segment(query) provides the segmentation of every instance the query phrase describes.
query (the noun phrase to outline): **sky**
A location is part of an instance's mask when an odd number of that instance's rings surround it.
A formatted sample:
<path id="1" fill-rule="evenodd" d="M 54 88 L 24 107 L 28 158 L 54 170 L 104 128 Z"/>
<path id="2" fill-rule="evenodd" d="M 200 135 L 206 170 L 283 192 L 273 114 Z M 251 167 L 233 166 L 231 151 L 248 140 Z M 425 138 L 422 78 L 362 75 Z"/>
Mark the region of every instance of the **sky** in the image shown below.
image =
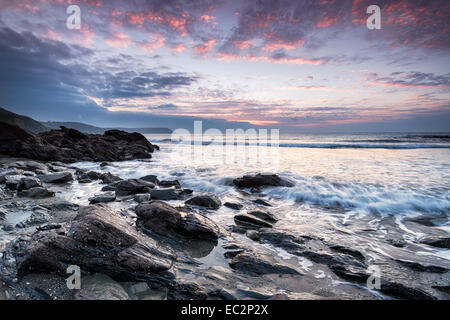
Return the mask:
<path id="1" fill-rule="evenodd" d="M 418 131 L 437 132 L 450 131 L 450 2 L 431 0 L 390 1 L 384 0 L 240 0 L 156 1 L 78 0 L 0 0 L 0 107 L 44 121 L 77 121 L 99 126 L 192 128 L 194 120 L 203 120 L 203 128 L 276 128 L 283 132 L 374 132 Z M 381 8 L 381 29 L 369 29 L 366 24 L 368 17 L 367 8 L 374 3 Z M 67 7 L 77 5 L 80 9 L 81 29 L 69 29 Z"/>

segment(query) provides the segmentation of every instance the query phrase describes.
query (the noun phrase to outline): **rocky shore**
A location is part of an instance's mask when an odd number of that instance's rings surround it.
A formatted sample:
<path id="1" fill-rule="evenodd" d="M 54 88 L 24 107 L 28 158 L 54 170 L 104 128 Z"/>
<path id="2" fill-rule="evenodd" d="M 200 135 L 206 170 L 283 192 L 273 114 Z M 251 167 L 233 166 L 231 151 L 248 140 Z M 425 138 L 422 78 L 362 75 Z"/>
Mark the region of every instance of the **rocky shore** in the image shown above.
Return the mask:
<path id="1" fill-rule="evenodd" d="M 433 265 L 405 259 L 389 259 L 377 264 L 382 270 L 380 290 L 368 290 L 366 284 L 373 258 L 368 254 L 324 235 L 309 232 L 294 234 L 280 228 L 280 214 L 261 195 L 267 187 L 294 187 L 293 182 L 273 174 L 244 175 L 229 181 L 243 196 L 230 202 L 211 193 L 200 193 L 185 187 L 177 180 L 160 180 L 155 174 L 132 179 L 123 178 L 108 171 L 115 161 L 150 158 L 153 151 L 159 149 L 139 134 L 111 131 L 101 135 L 88 135 L 66 128 L 35 135 L 1 124 L 2 153 L 16 158 L 2 157 L 0 165 L 0 299 L 297 299 L 449 299 L 449 268 L 444 265 Z M 97 183 L 101 189 L 99 193 L 85 195 L 86 206 L 64 200 L 62 195 L 70 193 L 74 185 L 81 187 Z M 69 290 L 66 285 L 67 268 L 72 265 L 80 267 L 82 278 L 82 290 Z M 422 240 L 425 245 L 449 249 L 449 237 L 427 237 Z M 90 171 L 68 164 L 78 161 L 109 161 L 99 164 L 99 171 Z M 226 210 L 232 218 L 229 224 L 218 224 L 213 217 L 218 210 Z M 308 264 L 305 268 L 300 262 Z"/>

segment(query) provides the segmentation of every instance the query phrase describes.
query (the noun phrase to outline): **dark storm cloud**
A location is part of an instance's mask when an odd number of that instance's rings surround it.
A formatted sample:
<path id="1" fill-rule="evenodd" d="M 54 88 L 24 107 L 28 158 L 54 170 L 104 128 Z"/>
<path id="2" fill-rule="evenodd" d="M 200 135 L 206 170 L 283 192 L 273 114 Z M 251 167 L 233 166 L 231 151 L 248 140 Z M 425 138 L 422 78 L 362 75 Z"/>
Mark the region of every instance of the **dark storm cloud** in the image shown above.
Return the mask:
<path id="1" fill-rule="evenodd" d="M 0 63 L 1 69 L 0 82 L 4 88 L 9 87 L 14 83 L 17 90 L 45 88 L 55 90 L 54 94 L 59 90 L 72 94 L 76 92 L 84 92 L 95 97 L 102 98 L 137 97 L 167 96 L 171 95 L 171 90 L 183 86 L 188 86 L 198 79 L 194 76 L 190 76 L 180 73 L 168 73 L 160 74 L 154 71 L 140 72 L 131 71 L 112 73 L 105 66 L 104 70 L 98 65 L 95 71 L 91 71 L 89 65 L 81 63 L 82 58 L 87 58 L 94 54 L 91 50 L 72 45 L 67 45 L 59 41 L 47 40 L 40 39 L 28 32 L 19 33 L 9 28 L 2 28 L 0 32 Z"/>

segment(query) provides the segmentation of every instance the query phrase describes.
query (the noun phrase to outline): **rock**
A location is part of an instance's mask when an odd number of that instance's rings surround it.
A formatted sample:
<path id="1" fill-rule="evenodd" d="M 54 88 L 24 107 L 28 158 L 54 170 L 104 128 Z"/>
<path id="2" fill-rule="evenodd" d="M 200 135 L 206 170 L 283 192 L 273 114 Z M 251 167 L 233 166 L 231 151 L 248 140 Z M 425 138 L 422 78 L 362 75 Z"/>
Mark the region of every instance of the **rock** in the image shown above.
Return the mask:
<path id="1" fill-rule="evenodd" d="M 142 293 L 147 291 L 150 290 L 150 289 L 147 283 L 143 282 L 139 282 L 139 283 L 134 284 L 130 286 L 129 285 L 128 291 L 132 294 L 134 295 Z"/>
<path id="2" fill-rule="evenodd" d="M 156 185 L 160 182 L 159 181 L 156 175 L 146 175 L 146 176 L 139 178 L 142 180 L 150 182 Z"/>
<path id="3" fill-rule="evenodd" d="M 54 173 L 46 175 L 45 175 L 40 179 L 44 182 L 48 183 L 52 183 L 56 184 L 70 182 L 68 181 L 73 181 L 73 177 L 71 173 L 69 172 L 57 172 L 59 173 Z"/>
<path id="4" fill-rule="evenodd" d="M 225 205 L 224 206 L 234 210 L 240 210 L 244 207 L 243 206 L 242 204 L 234 203 L 227 202 L 223 204 Z"/>
<path id="5" fill-rule="evenodd" d="M 249 230 L 246 232 L 246 236 L 250 239 L 254 241 L 259 241 L 260 239 L 260 235 L 258 231 L 254 230 Z"/>
<path id="6" fill-rule="evenodd" d="M 105 191 L 116 191 L 116 187 L 120 181 L 116 182 L 115 182 L 107 185 L 101 188 L 103 189 L 100 190 Z"/>
<path id="7" fill-rule="evenodd" d="M 248 212 L 248 215 L 251 215 L 268 222 L 273 223 L 277 222 L 279 220 L 277 219 L 276 219 L 272 213 L 265 211 L 259 210 L 256 210 Z"/>
<path id="8" fill-rule="evenodd" d="M 134 196 L 134 200 L 139 203 L 145 202 L 150 200 L 151 198 L 150 194 L 137 194 Z"/>
<path id="9" fill-rule="evenodd" d="M 180 237 L 191 239 L 199 239 L 217 241 L 219 234 L 219 227 L 211 220 L 201 215 L 194 213 L 185 213 L 176 209 L 168 204 L 161 201 L 153 201 L 140 204 L 136 207 L 136 213 L 146 229 L 150 230 L 158 234 L 178 239 Z"/>
<path id="10" fill-rule="evenodd" d="M 36 227 L 37 231 L 45 231 L 54 230 L 62 228 L 62 225 L 60 224 L 55 224 L 52 223 L 41 226 Z"/>
<path id="11" fill-rule="evenodd" d="M 141 234 L 132 227 L 123 216 L 102 204 L 98 204 L 81 208 L 70 226 L 67 236 L 55 234 L 51 231 L 35 233 L 30 240 L 18 239 L 6 248 L 5 254 L 0 260 L 0 268 L 11 276 L 15 276 L 13 271 L 20 276 L 31 273 L 55 273 L 66 276 L 66 270 L 69 265 L 78 265 L 83 272 L 92 273 L 102 272 L 117 281 L 138 281 L 147 280 L 157 284 L 165 284 L 173 279 L 174 275 L 171 270 L 175 256 L 151 238 Z M 7 263 L 12 255 L 16 258 L 16 262 L 13 267 Z"/>
<path id="12" fill-rule="evenodd" d="M 100 165 L 101 168 L 111 165 L 107 162 L 102 162 Z"/>
<path id="13" fill-rule="evenodd" d="M 273 206 L 264 200 L 262 199 L 258 199 L 251 201 L 256 204 L 269 207 Z"/>
<path id="14" fill-rule="evenodd" d="M 90 171 L 88 172 L 80 172 L 78 175 L 78 179 L 80 183 L 86 183 L 94 181 L 99 180 L 102 175 L 103 174 L 94 171 Z"/>
<path id="15" fill-rule="evenodd" d="M 18 189 L 19 191 L 28 189 L 36 187 L 42 187 L 42 183 L 41 183 L 40 179 L 31 177 L 25 177 L 20 180 L 17 187 L 17 191 Z"/>
<path id="16" fill-rule="evenodd" d="M 429 237 L 421 240 L 420 243 L 435 247 L 440 248 L 450 249 L 450 238 L 433 238 Z"/>
<path id="17" fill-rule="evenodd" d="M 84 134 L 74 129 L 63 127 L 59 130 L 51 130 L 34 135 L 22 129 L 18 126 L 7 124 L 0 121 L 0 154 L 37 160 L 48 161 L 58 161 L 66 163 L 81 161 L 92 161 L 96 162 L 105 161 L 118 161 L 138 159 L 147 159 L 151 158 L 151 153 L 160 148 L 150 143 L 144 136 L 138 133 L 129 133 L 118 130 L 112 130 L 106 131 L 103 135 L 95 134 Z"/>
<path id="18" fill-rule="evenodd" d="M 114 192 L 108 192 L 100 194 L 88 199 L 89 200 L 91 204 L 99 203 L 103 203 L 112 202 L 116 200 L 116 196 Z"/>
<path id="19" fill-rule="evenodd" d="M 102 182 L 102 184 L 111 184 L 113 183 L 122 181 L 123 180 L 119 177 L 114 175 L 109 172 L 101 174 L 99 178 Z"/>
<path id="20" fill-rule="evenodd" d="M 34 161 L 17 161 L 8 165 L 9 168 L 15 168 L 23 170 L 35 171 L 38 170 L 43 171 L 47 171 L 47 166 L 41 163 Z"/>
<path id="21" fill-rule="evenodd" d="M 119 196 L 123 196 L 141 193 L 145 193 L 148 192 L 156 186 L 153 183 L 138 179 L 127 179 L 129 180 L 124 180 L 119 182 L 116 186 L 116 195 Z"/>
<path id="22" fill-rule="evenodd" d="M 23 197 L 34 198 L 46 198 L 55 196 L 55 192 L 51 190 L 41 187 L 36 187 L 32 188 L 25 190 L 19 192 L 19 196 Z"/>
<path id="23" fill-rule="evenodd" d="M 252 176 L 250 175 L 246 175 L 242 177 L 234 179 L 233 182 L 234 185 L 240 188 L 258 188 L 270 186 L 277 186 L 292 187 L 293 185 L 291 182 L 283 179 L 277 175 L 273 174 L 257 174 Z"/>
<path id="24" fill-rule="evenodd" d="M 211 193 L 200 195 L 199 195 L 189 199 L 184 203 L 191 205 L 195 205 L 205 207 L 211 209 L 217 210 L 221 205 L 221 202 L 218 197 Z"/>
<path id="25" fill-rule="evenodd" d="M 230 267 L 235 270 L 246 273 L 253 276 L 256 276 L 268 274 L 284 274 L 301 275 L 301 272 L 295 269 L 294 267 L 287 264 L 279 261 L 273 257 L 267 254 L 261 252 L 255 251 L 245 251 L 236 255 L 235 255 L 229 263 Z"/>
<path id="26" fill-rule="evenodd" d="M 181 186 L 178 180 L 170 180 L 172 181 L 167 180 L 163 180 L 158 183 L 159 186 L 164 187 L 170 187 L 181 188 Z"/>
<path id="27" fill-rule="evenodd" d="M 165 188 L 163 189 L 153 189 L 147 192 L 150 194 L 150 195 L 152 199 L 157 200 L 176 200 L 180 198 L 180 194 L 173 188 Z"/>
<path id="28" fill-rule="evenodd" d="M 6 176 L 5 177 L 5 185 L 6 189 L 12 190 L 16 190 L 19 184 L 21 179 L 25 177 L 21 175 L 8 175 Z"/>
<path id="29" fill-rule="evenodd" d="M 394 282 L 388 282 L 384 281 L 382 276 L 381 281 L 380 292 L 392 296 L 396 298 L 410 300 L 436 300 L 433 296 L 423 290 L 414 288 L 408 287 L 400 283 Z"/>
<path id="30" fill-rule="evenodd" d="M 95 274 L 91 276 L 85 276 L 81 278 L 81 289 L 75 293 L 75 300 L 129 300 L 129 297 L 125 289 L 118 283 L 112 279 L 108 276 L 103 274 Z"/>
<path id="31" fill-rule="evenodd" d="M 252 228 L 256 229 L 263 228 L 271 228 L 272 226 L 271 224 L 267 222 L 256 217 L 245 214 L 239 214 L 234 217 L 234 219 L 236 224 L 247 228 Z"/>
<path id="32" fill-rule="evenodd" d="M 411 261 L 403 260 L 395 260 L 395 261 L 404 266 L 412 270 L 420 272 L 441 273 L 445 273 L 449 271 L 449 269 L 443 267 L 431 265 L 428 264 Z"/>

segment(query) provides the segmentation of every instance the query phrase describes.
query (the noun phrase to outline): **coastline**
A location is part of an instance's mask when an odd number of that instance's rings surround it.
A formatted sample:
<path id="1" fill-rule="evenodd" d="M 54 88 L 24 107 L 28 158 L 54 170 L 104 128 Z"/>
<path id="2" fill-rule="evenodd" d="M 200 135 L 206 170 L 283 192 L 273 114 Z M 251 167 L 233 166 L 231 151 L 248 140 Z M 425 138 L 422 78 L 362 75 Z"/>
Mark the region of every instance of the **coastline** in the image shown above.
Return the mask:
<path id="1" fill-rule="evenodd" d="M 3 198 L 0 203 L 4 213 L 0 265 L 2 269 L 2 298 L 15 299 L 267 299 L 448 299 L 448 266 L 443 259 L 433 264 L 416 258 L 392 259 L 377 262 L 382 268 L 381 290 L 367 289 L 368 270 L 374 257 L 366 252 L 355 248 L 336 229 L 333 234 L 317 234 L 303 221 L 305 228 L 302 233 L 294 233 L 283 227 L 283 215 L 279 208 L 265 196 L 265 190 L 296 188 L 286 177 L 275 175 L 242 175 L 229 182 L 239 195 L 233 199 L 184 187 L 177 179 L 178 172 L 169 180 L 161 180 L 155 175 L 127 178 L 108 172 L 113 168 L 119 173 L 122 162 L 104 162 L 92 163 L 98 170 L 85 170 L 78 163 L 42 162 L 2 157 Z M 67 289 L 65 268 L 70 264 L 79 265 L 82 272 L 82 290 L 76 291 Z M 448 248 L 448 237 L 427 237 L 422 240 L 426 246 Z M 393 250 L 402 250 L 406 245 L 402 238 L 391 240 Z M 130 163 L 152 166 L 151 159 L 136 160 Z M 64 199 L 75 193 L 81 205 Z M 217 211 L 228 216 L 228 220 L 217 219 Z M 100 252 L 107 256 L 98 261 Z M 425 225 L 433 222 L 416 220 Z"/>

